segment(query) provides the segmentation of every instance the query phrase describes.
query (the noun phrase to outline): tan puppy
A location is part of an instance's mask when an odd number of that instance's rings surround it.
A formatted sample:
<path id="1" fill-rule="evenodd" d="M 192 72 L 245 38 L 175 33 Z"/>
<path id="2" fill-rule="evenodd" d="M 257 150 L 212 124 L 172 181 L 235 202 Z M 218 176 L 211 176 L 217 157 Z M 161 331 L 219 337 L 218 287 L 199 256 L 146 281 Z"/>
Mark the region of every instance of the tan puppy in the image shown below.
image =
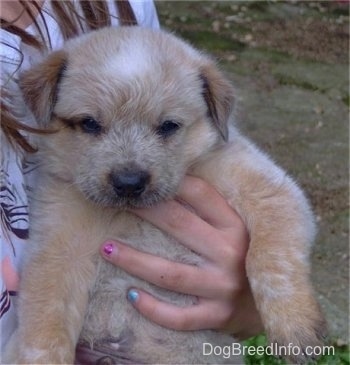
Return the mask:
<path id="1" fill-rule="evenodd" d="M 203 354 L 203 342 L 222 347 L 232 345 L 232 337 L 212 331 L 178 332 L 162 328 L 141 317 L 125 299 L 128 287 L 141 287 L 159 298 L 180 305 L 192 305 L 196 299 L 154 287 L 133 277 L 101 259 L 98 253 L 99 244 L 109 239 L 119 239 L 139 249 L 177 261 L 198 264 L 202 259 L 167 235 L 130 213 L 127 208 L 150 206 L 175 195 L 180 181 L 186 173 L 200 177 L 212 184 L 242 216 L 248 228 L 251 239 L 246 265 L 252 291 L 270 341 L 286 346 L 292 344 L 302 350 L 293 360 L 304 361 L 307 347 L 319 345 L 325 332 L 325 323 L 314 298 L 309 276 L 309 253 L 315 230 L 312 214 L 302 192 L 286 174 L 233 127 L 228 141 L 228 132 L 234 99 L 233 89 L 209 58 L 170 34 L 134 27 L 101 30 L 68 42 L 63 50 L 50 55 L 44 63 L 24 74 L 20 82 L 26 102 L 41 126 L 57 130 L 52 134 L 43 136 L 40 141 L 41 179 L 33 206 L 30 251 L 23 273 L 20 294 L 19 327 L 8 349 L 9 361 L 19 363 L 73 363 L 77 341 L 99 348 L 101 344 L 115 350 L 116 358 L 125 357 L 134 362 L 157 363 L 240 363 L 242 358 Z"/>

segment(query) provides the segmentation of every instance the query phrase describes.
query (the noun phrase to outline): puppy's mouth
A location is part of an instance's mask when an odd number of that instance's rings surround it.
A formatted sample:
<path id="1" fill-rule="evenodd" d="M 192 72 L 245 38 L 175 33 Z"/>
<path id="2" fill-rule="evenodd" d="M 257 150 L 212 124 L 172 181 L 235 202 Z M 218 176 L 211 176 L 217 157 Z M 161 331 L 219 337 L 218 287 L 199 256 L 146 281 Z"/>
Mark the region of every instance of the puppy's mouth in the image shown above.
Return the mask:
<path id="1" fill-rule="evenodd" d="M 150 191 L 137 198 L 131 197 L 120 197 L 116 196 L 110 200 L 110 205 L 122 209 L 128 209 L 145 208 L 150 207 L 158 203 L 163 200 L 165 200 L 171 197 L 166 195 L 161 194 L 157 191 Z"/>
<path id="2" fill-rule="evenodd" d="M 125 171 L 121 173 L 114 174 L 110 174 L 108 184 L 102 187 L 94 186 L 83 186 L 81 189 L 86 198 L 91 201 L 100 206 L 109 207 L 113 207 L 123 209 L 146 208 L 154 205 L 161 201 L 171 199 L 175 194 L 177 186 L 162 185 L 158 186 L 151 182 L 151 177 L 149 173 L 140 170 L 138 171 Z"/>

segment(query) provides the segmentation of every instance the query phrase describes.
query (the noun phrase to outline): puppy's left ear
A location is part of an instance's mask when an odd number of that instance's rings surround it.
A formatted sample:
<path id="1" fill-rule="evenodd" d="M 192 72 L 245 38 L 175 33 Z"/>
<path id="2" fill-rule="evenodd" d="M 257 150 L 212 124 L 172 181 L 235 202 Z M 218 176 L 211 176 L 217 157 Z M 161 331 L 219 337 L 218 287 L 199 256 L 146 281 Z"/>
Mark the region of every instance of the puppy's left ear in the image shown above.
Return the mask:
<path id="1" fill-rule="evenodd" d="M 47 125 L 51 119 L 52 113 L 58 94 L 59 82 L 63 75 L 66 66 L 67 58 L 66 54 L 62 51 L 56 51 L 49 55 L 46 60 L 21 74 L 19 80 L 19 85 L 26 103 L 35 117 L 40 127 L 47 127 Z"/>
<path id="2" fill-rule="evenodd" d="M 214 125 L 218 130 L 224 141 L 228 141 L 228 125 L 230 117 L 232 113 L 235 99 L 233 86 L 227 80 L 214 64 L 210 64 L 202 67 L 200 71 L 200 79 L 202 80 L 203 96 L 207 105 L 209 115 L 212 120 Z"/>

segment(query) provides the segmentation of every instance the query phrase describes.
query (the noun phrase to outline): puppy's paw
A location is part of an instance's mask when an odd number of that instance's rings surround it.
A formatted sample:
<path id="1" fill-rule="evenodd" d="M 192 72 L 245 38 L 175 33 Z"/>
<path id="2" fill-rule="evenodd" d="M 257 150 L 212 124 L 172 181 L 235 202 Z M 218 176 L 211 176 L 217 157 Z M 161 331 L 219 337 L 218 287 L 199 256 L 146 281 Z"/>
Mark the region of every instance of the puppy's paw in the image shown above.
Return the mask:
<path id="1" fill-rule="evenodd" d="M 17 364 L 73 364 L 74 358 L 74 347 L 67 343 L 59 345 L 55 340 L 42 341 L 37 337 L 33 336 L 33 341 L 19 341 L 16 351 L 11 350 L 12 356 L 12 363 Z"/>
<path id="2" fill-rule="evenodd" d="M 16 337 L 12 337 L 8 345 L 5 350 L 5 359 L 8 360 L 7 363 L 16 364 L 73 364 L 75 351 L 74 346 L 66 341 L 59 343 L 63 338 L 66 340 L 65 336 L 58 336 L 54 339 L 45 338 L 47 339 L 45 340 L 36 336 L 32 336 L 32 339 L 25 338 L 22 336 Z"/>
<path id="3" fill-rule="evenodd" d="M 269 341 L 273 347 L 276 356 L 285 358 L 292 363 L 303 364 L 316 359 L 322 352 L 322 347 L 327 336 L 327 327 L 326 322 L 314 299 L 312 305 L 305 308 L 304 306 L 296 307 L 292 307 L 286 304 L 282 313 L 271 312 L 272 316 L 269 321 L 270 325 L 266 325 Z"/>
<path id="4" fill-rule="evenodd" d="M 68 354 L 61 351 L 54 351 L 55 353 L 50 350 L 44 350 L 37 348 L 22 348 L 21 351 L 11 358 L 13 364 L 33 364 L 37 365 L 42 364 L 73 364 L 73 357 Z"/>

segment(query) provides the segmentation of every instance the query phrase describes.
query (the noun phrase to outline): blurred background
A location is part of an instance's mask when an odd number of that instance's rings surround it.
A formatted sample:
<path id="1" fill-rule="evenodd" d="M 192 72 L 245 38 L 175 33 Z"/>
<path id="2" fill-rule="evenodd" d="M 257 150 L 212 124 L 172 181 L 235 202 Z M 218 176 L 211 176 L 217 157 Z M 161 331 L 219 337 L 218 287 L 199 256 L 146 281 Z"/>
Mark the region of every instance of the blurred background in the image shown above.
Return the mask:
<path id="1" fill-rule="evenodd" d="M 318 363 L 333 364 L 349 364 L 349 233 L 349 28 L 349 1 L 278 1 L 155 1 L 162 26 L 190 41 L 194 45 L 213 55 L 237 88 L 236 121 L 239 127 L 291 174 L 305 191 L 314 209 L 318 226 L 318 237 L 312 253 L 313 269 L 312 277 L 319 301 L 327 317 L 330 329 L 331 341 L 337 348 L 337 356 L 330 358 L 325 358 Z M 271 363 L 275 360 L 261 358 L 246 358 L 247 363 Z M 265 340 L 260 336 L 251 340 L 256 345 Z"/>

